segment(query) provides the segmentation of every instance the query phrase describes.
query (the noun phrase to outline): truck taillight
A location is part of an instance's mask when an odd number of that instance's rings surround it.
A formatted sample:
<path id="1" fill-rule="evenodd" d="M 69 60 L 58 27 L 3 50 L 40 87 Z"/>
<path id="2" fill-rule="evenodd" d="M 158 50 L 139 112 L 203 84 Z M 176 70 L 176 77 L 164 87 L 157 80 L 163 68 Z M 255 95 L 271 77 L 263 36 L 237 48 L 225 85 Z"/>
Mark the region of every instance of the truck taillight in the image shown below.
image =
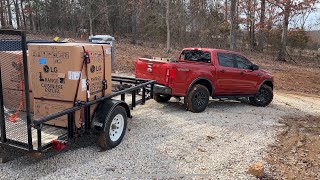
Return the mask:
<path id="1" fill-rule="evenodd" d="M 176 76 L 176 69 L 172 69 L 168 68 L 166 72 L 166 81 L 167 85 L 171 84 L 175 78 Z"/>

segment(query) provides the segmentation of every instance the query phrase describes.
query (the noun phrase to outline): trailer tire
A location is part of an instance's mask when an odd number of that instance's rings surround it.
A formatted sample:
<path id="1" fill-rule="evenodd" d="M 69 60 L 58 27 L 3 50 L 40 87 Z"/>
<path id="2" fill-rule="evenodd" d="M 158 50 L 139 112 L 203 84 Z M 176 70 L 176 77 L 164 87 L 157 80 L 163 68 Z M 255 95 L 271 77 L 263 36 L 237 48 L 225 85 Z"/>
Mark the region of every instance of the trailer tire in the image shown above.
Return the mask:
<path id="1" fill-rule="evenodd" d="M 198 84 L 197 84 L 192 87 L 190 92 L 189 92 L 185 98 L 185 105 L 187 108 L 189 110 L 195 113 L 199 113 L 204 111 L 206 108 L 209 102 L 209 98 L 210 94 L 208 90 L 205 86 Z"/>
<path id="2" fill-rule="evenodd" d="M 106 117 L 105 131 L 101 133 L 99 137 L 98 138 L 98 143 L 102 150 L 108 150 L 113 148 L 119 145 L 121 142 L 125 134 L 127 125 L 127 113 L 125 108 L 120 105 L 117 105 L 113 110 L 111 114 L 110 112 L 111 115 Z"/>
<path id="3" fill-rule="evenodd" d="M 158 103 L 164 102 L 168 102 L 171 98 L 173 96 L 167 95 L 165 95 L 154 93 L 153 97 L 155 101 L 160 102 Z"/>

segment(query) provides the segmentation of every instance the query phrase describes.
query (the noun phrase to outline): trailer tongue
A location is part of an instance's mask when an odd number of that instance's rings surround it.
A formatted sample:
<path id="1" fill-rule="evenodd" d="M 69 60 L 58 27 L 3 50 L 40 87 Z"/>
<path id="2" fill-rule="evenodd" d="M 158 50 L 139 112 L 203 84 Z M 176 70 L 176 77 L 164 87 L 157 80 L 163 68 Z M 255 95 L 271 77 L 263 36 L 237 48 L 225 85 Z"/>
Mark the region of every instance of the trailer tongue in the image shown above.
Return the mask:
<path id="1" fill-rule="evenodd" d="M 1 73 L 0 84 L 0 145 L 13 147 L 33 152 L 42 152 L 50 148 L 57 150 L 61 150 L 67 145 L 73 142 L 75 138 L 87 132 L 91 132 L 96 134 L 102 149 L 110 149 L 115 147 L 121 143 L 126 131 L 127 119 L 131 117 L 131 110 L 139 104 L 145 104 L 146 101 L 152 98 L 153 86 L 156 81 L 125 77 L 106 75 L 105 79 L 110 78 L 113 85 L 106 86 L 109 92 L 99 88 L 94 89 L 90 89 L 86 86 L 85 92 L 87 92 L 85 98 L 75 98 L 73 105 L 67 108 L 61 108 L 61 103 L 64 99 L 54 99 L 58 96 L 50 97 L 55 101 L 48 101 L 44 96 L 38 96 L 41 93 L 46 94 L 46 86 L 42 92 L 40 87 L 36 87 L 37 83 L 29 83 L 35 81 L 35 78 L 43 78 L 50 72 L 57 75 L 60 79 L 60 83 L 64 83 L 64 76 L 52 67 L 46 67 L 46 59 L 42 57 L 44 54 L 37 55 L 37 61 L 40 65 L 40 69 L 34 68 L 31 70 L 43 70 L 46 75 L 35 76 L 36 72 L 30 74 L 29 63 L 27 57 L 34 54 L 27 54 L 26 34 L 22 31 L 4 30 L 0 30 L 0 41 L 5 43 L 8 48 L 2 47 L 0 53 Z M 15 53 L 21 54 L 21 62 L 17 64 L 11 63 L 16 68 L 9 72 L 11 66 L 5 66 L 4 63 L 12 60 L 8 53 L 12 49 L 16 49 Z M 98 70 L 101 70 L 103 62 L 99 60 L 99 64 L 93 68 L 94 63 L 92 63 L 91 69 L 87 69 L 92 73 Z M 75 73 L 73 74 L 67 74 L 69 78 L 77 80 L 85 76 Z M 21 89 L 12 88 L 12 83 L 17 80 L 22 84 Z M 12 78 L 16 69 L 24 73 L 16 78 Z M 43 48 L 44 53 L 49 52 L 48 47 L 39 45 L 39 49 Z M 99 96 L 90 96 L 95 90 L 99 91 Z M 103 83 L 104 79 L 92 76 L 91 80 L 97 79 Z M 53 63 L 60 63 L 59 58 L 55 58 Z M 9 121 L 12 116 L 16 116 L 16 121 Z M 75 90 L 72 88 L 68 88 L 66 92 Z M 88 60 L 82 55 L 84 63 Z M 58 108 L 60 111 L 53 111 L 53 108 Z M 21 95 L 21 96 L 14 96 L 14 93 Z M 46 116 L 39 116 L 42 112 Z M 8 73 L 12 73 L 12 76 L 7 76 Z M 34 108 L 30 105 L 35 102 Z M 36 101 L 45 102 L 40 104 Z M 66 58 L 67 56 L 57 54 Z M 33 85 L 31 92 L 30 85 Z M 7 109 L 8 104 L 11 108 Z M 81 123 L 78 123 L 80 117 Z M 33 99 L 33 95 L 37 96 Z"/>

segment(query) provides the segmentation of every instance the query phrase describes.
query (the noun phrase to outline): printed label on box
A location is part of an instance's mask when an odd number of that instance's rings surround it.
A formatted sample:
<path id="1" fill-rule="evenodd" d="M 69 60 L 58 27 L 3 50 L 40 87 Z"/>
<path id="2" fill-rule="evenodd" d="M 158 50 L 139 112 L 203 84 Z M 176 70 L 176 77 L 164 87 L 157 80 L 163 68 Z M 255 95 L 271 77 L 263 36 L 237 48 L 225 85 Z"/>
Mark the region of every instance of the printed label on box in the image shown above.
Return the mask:
<path id="1" fill-rule="evenodd" d="M 87 83 L 86 85 L 87 80 L 86 79 L 82 79 L 82 84 L 81 82 L 82 86 L 82 91 L 86 91 L 87 89 Z"/>
<path id="2" fill-rule="evenodd" d="M 47 63 L 47 62 L 46 58 L 39 58 L 39 64 L 42 65 L 46 65 Z"/>
<path id="3" fill-rule="evenodd" d="M 81 72 L 79 71 L 68 71 L 68 76 L 69 80 L 79 80 L 81 76 Z"/>

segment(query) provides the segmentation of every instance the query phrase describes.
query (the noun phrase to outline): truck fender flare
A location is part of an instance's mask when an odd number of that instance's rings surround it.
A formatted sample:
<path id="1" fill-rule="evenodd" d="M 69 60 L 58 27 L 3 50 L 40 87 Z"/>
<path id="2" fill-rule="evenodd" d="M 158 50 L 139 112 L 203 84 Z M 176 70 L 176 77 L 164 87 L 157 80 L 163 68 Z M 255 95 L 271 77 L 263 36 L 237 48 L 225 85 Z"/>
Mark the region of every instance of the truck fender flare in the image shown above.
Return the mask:
<path id="1" fill-rule="evenodd" d="M 195 79 L 190 84 L 187 90 L 186 95 L 190 92 L 192 87 L 200 81 L 203 80 L 209 83 L 212 89 L 211 90 L 211 94 L 209 95 L 212 95 L 213 94 L 215 89 L 214 86 L 210 80 L 204 77 L 199 77 Z M 210 89 L 208 89 L 209 90 L 210 92 Z"/>
<path id="2" fill-rule="evenodd" d="M 92 121 L 93 130 L 101 132 L 105 131 L 105 127 L 106 121 L 111 115 L 114 109 L 118 106 L 122 106 L 126 110 L 128 119 L 129 118 L 132 118 L 130 109 L 128 105 L 128 104 L 123 101 L 119 100 L 109 99 L 100 103 L 97 108 L 93 118 Z"/>
<path id="3" fill-rule="evenodd" d="M 256 91 L 257 92 L 258 92 L 262 85 L 270 83 L 271 85 L 272 83 L 272 87 L 271 87 L 273 90 L 274 86 L 273 88 L 273 83 L 271 79 L 265 79 L 265 80 L 261 82 Z"/>

